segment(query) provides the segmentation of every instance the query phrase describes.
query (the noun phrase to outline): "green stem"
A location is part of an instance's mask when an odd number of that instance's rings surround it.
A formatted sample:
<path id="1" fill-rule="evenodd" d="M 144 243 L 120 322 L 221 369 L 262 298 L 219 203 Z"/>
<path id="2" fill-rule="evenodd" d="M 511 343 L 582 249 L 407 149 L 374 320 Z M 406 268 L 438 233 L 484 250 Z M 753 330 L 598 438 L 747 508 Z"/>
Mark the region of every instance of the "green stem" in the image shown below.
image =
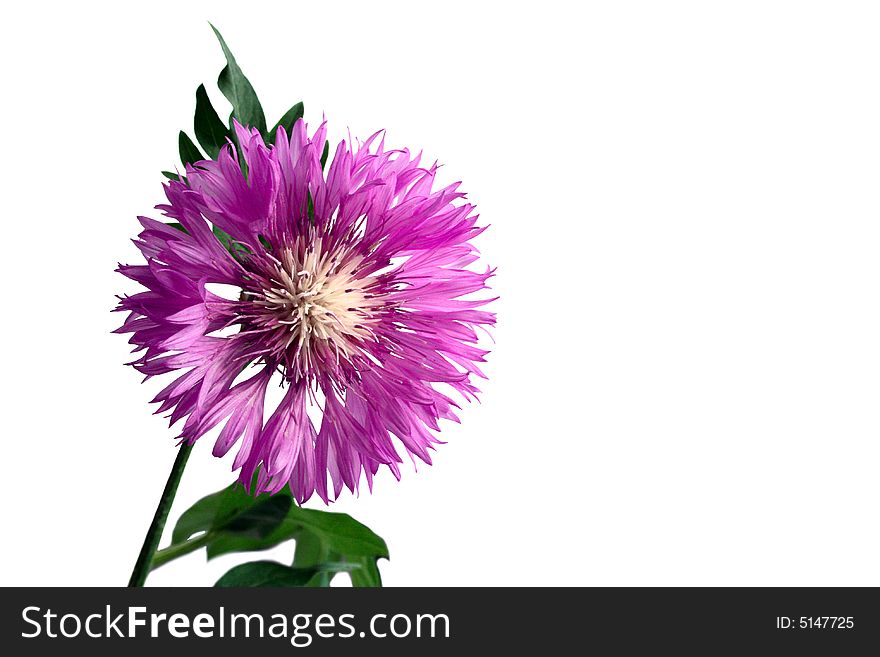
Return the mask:
<path id="1" fill-rule="evenodd" d="M 180 448 L 170 473 L 154 516 L 133 570 L 128 587 L 143 587 L 149 572 L 153 568 L 153 564 L 164 527 L 186 464 L 193 446 L 185 443 Z"/>
<path id="2" fill-rule="evenodd" d="M 207 545 L 210 538 L 209 532 L 200 536 L 190 539 L 180 544 L 172 545 L 160 550 L 156 551 L 152 563 L 151 569 L 153 570 L 179 557 L 183 556 Z"/>

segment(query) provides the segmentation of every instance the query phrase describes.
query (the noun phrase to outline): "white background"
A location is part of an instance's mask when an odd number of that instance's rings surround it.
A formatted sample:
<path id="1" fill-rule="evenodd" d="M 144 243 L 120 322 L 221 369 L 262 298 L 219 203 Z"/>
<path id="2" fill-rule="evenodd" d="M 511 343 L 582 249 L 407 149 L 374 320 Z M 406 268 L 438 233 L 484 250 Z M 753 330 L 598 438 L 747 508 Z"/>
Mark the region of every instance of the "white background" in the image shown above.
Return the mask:
<path id="1" fill-rule="evenodd" d="M 482 402 L 465 410 L 462 425 L 448 425 L 434 467 L 379 477 L 374 495 L 346 496 L 332 508 L 353 514 L 387 539 L 393 559 L 381 567 L 388 585 L 880 585 L 878 498 L 880 367 L 880 186 L 880 17 L 871 3 L 759 2 L 471 3 L 285 2 L 15 3 L 6 7 L 0 28 L 2 221 L 3 476 L 1 584 L 124 585 L 173 460 L 175 434 L 146 404 L 164 381 L 147 382 L 122 364 L 129 355 L 125 337 L 110 334 L 123 317 L 110 313 L 116 294 L 133 289 L 113 269 L 118 261 L 137 262 L 135 217 L 163 200 L 159 171 L 175 166 L 177 130 L 191 130 L 195 87 L 203 81 L 221 106 L 214 80 L 224 61 L 206 20 L 220 27 L 273 121 L 300 98 L 312 123 L 327 115 L 332 140 L 388 129 L 388 144 L 420 149 L 443 162 L 446 180 L 461 180 L 491 229 L 478 240 L 487 262 L 497 266 L 498 324 Z M 196 499 L 231 482 L 231 459 L 214 459 L 207 437 L 194 452 L 169 523 Z M 207 565 L 199 553 L 155 572 L 151 585 L 210 584 L 240 558 L 229 555 Z M 292 545 L 272 554 L 288 560 Z"/>

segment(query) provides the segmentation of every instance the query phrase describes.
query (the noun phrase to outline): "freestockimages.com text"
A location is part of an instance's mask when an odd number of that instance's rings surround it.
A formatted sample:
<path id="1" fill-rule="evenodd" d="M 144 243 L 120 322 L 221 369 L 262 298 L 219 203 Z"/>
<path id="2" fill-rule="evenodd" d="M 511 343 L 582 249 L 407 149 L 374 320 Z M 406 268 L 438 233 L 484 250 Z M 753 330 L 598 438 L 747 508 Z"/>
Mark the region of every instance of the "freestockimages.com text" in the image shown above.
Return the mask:
<path id="1" fill-rule="evenodd" d="M 200 613 L 191 616 L 184 613 L 148 613 L 147 608 L 142 606 L 127 607 L 121 612 L 107 605 L 103 612 L 84 615 L 73 613 L 61 614 L 35 606 L 25 607 L 21 612 L 26 629 L 20 634 L 24 638 L 48 637 L 53 638 L 155 638 L 168 636 L 174 638 L 270 638 L 287 639 L 294 647 L 307 647 L 317 638 L 440 638 L 450 638 L 450 618 L 445 614 L 373 614 L 360 630 L 354 614 L 318 614 L 302 613 L 291 615 L 250 613 L 230 613 L 222 606 L 214 614 Z"/>

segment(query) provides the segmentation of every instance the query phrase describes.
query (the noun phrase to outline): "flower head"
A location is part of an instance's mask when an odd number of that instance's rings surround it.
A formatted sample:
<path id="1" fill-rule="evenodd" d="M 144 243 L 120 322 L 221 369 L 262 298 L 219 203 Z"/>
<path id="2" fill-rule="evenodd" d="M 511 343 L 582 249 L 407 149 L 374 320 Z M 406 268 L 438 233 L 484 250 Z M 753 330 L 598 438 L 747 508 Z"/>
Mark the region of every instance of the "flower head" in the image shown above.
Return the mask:
<path id="1" fill-rule="evenodd" d="M 455 185 L 433 190 L 436 166 L 425 168 L 406 150 L 387 150 L 377 134 L 355 148 L 341 141 L 325 174 L 320 160 L 325 140 L 325 124 L 309 138 L 303 121 L 296 122 L 289 137 L 280 127 L 273 145 L 266 145 L 258 131 L 234 125 L 240 153 L 229 143 L 215 160 L 187 165 L 184 179 L 166 184 L 167 204 L 158 206 L 178 227 L 140 216 L 143 229 L 136 242 L 147 264 L 119 266 L 119 271 L 148 289 L 121 299 L 117 309 L 130 312 L 118 332 L 129 333 L 140 357 L 130 364 L 146 376 L 182 372 L 153 399 L 174 423 L 185 418 L 180 438 L 191 443 L 225 421 L 213 451 L 221 457 L 240 442 L 233 466 L 247 486 L 257 472 L 256 492 L 276 492 L 288 484 L 300 503 L 316 492 L 325 502 L 338 496 L 344 486 L 355 492 L 364 473 L 369 484 L 383 463 L 399 478 L 400 450 L 429 463 L 440 418 L 455 420 L 456 402 L 437 388 L 440 383 L 469 400 L 478 392 L 471 379 L 487 352 L 479 347 L 476 328 L 494 324 L 494 314 L 480 309 L 490 299 L 476 298 L 493 272 L 467 269 L 479 256 L 469 241 L 481 232 L 473 208 Z M 265 391 L 273 378 L 287 389 L 281 402 L 264 422 Z M 219 295 L 213 285 L 235 286 L 236 295 Z M 306 412 L 310 405 L 321 410 L 318 427 Z"/>

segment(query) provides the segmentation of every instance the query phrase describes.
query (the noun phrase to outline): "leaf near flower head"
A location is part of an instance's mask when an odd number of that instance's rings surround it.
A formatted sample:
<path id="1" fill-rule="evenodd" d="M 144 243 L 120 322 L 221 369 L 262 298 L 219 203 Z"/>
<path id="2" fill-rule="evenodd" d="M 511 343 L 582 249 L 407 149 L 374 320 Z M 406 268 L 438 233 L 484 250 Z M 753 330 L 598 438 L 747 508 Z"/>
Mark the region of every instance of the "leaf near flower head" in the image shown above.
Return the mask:
<path id="1" fill-rule="evenodd" d="M 213 30 L 219 41 L 227 62 L 219 75 L 217 84 L 223 94 L 233 106 L 232 116 L 243 125 L 257 128 L 261 134 L 266 135 L 266 122 L 263 110 L 256 94 L 251 84 L 241 70 L 220 32 L 211 24 Z"/>

